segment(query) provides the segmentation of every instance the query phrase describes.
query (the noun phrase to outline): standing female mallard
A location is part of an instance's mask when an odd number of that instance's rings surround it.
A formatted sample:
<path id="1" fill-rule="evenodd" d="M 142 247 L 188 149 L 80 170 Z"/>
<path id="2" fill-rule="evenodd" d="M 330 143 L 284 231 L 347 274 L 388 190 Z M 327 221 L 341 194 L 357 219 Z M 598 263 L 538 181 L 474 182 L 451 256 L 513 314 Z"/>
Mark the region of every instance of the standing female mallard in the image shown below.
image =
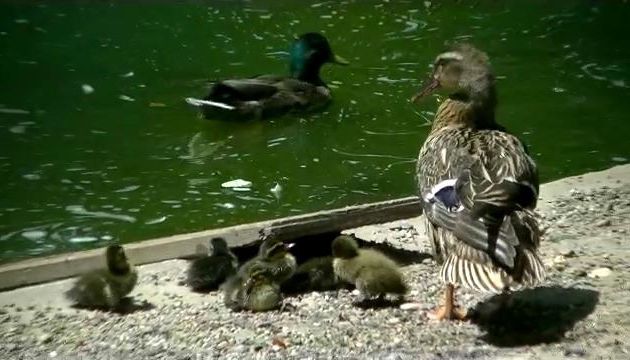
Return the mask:
<path id="1" fill-rule="evenodd" d="M 201 107 L 205 118 L 209 119 L 216 118 L 242 119 L 259 118 L 281 115 L 292 110 L 301 110 L 308 111 L 320 109 L 329 103 L 332 98 L 330 90 L 321 79 L 319 73 L 321 68 L 325 63 L 348 64 L 346 60 L 333 54 L 328 41 L 323 35 L 316 33 L 305 33 L 295 40 L 290 50 L 290 75 L 286 76 L 272 75 L 262 75 L 250 78 L 224 80 L 213 84 L 208 95 L 202 100 L 187 98 L 188 103 Z"/>
<path id="2" fill-rule="evenodd" d="M 420 151 L 417 166 L 417 180 L 427 222 L 427 231 L 436 260 L 442 263 L 440 275 L 446 286 L 445 305 L 437 310 L 435 317 L 439 319 L 465 318 L 465 312 L 455 308 L 453 298 L 454 284 L 484 292 L 501 293 L 513 287 L 534 285 L 544 278 L 544 268 L 537 252 L 541 235 L 533 210 L 536 204 L 539 184 L 536 166 L 523 144 L 495 121 L 496 93 L 494 80 L 487 55 L 469 45 L 459 45 L 450 51 L 441 54 L 435 59 L 432 77 L 421 92 L 413 97 L 412 102 L 441 87 L 450 94 L 439 106 L 429 135 Z"/>
<path id="3" fill-rule="evenodd" d="M 107 268 L 92 271 L 80 277 L 69 291 L 65 293 L 66 297 L 79 307 L 106 309 L 109 310 L 116 310 L 120 304 L 121 300 L 132 291 L 136 284 L 138 276 L 133 266 L 129 263 L 125 253 L 123 247 L 119 245 L 112 245 L 107 247 L 106 254 Z"/>

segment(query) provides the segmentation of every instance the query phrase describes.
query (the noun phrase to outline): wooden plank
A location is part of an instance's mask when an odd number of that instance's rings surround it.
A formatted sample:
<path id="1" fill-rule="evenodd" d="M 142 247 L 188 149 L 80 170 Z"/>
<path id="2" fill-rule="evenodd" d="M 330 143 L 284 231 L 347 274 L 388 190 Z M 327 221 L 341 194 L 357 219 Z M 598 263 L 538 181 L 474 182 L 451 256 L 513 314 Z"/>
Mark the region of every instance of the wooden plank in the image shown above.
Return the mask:
<path id="1" fill-rule="evenodd" d="M 261 231 L 272 232 L 282 240 L 334 231 L 339 231 L 360 226 L 387 222 L 419 215 L 421 211 L 418 197 L 408 197 L 399 199 L 353 206 L 278 219 L 161 238 L 125 245 L 129 257 L 134 264 L 144 264 L 176 258 L 188 257 L 208 251 L 209 240 L 213 237 L 224 237 L 231 248 L 249 245 L 259 242 Z M 70 277 L 98 267 L 104 266 L 103 249 L 97 249 L 26 260 L 0 266 L 0 290 L 8 289 Z"/>

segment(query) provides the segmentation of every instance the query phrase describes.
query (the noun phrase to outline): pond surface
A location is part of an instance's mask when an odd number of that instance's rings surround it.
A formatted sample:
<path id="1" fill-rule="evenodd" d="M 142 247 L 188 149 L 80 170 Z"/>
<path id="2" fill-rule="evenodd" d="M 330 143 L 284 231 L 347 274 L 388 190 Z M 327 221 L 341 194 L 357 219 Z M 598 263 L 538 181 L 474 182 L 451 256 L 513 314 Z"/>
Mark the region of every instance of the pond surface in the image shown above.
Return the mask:
<path id="1" fill-rule="evenodd" d="M 616 2 L 582 1 L 475 1 L 473 6 L 467 2 L 375 1 L 217 1 L 106 3 L 99 1 L 32 3 L 0 1 L 0 261 L 103 246 L 114 241 L 127 242 L 412 195 L 415 191 L 414 162 L 439 99 L 434 96 L 415 106 L 407 102 L 429 71 L 428 66 L 449 41 L 470 41 L 490 54 L 499 82 L 499 120 L 529 144 L 545 181 L 628 162 L 630 155 L 630 118 L 626 106 L 630 98 L 630 6 Z M 326 33 L 335 51 L 353 62 L 349 67 L 325 66 L 322 76 L 332 87 L 335 101 L 325 112 L 311 116 L 288 116 L 268 122 L 232 123 L 202 120 L 183 98 L 203 96 L 209 79 L 287 71 L 286 49 L 293 36 L 312 30 Z M 220 184 L 241 178 L 252 183 L 249 192 L 223 188 Z"/>

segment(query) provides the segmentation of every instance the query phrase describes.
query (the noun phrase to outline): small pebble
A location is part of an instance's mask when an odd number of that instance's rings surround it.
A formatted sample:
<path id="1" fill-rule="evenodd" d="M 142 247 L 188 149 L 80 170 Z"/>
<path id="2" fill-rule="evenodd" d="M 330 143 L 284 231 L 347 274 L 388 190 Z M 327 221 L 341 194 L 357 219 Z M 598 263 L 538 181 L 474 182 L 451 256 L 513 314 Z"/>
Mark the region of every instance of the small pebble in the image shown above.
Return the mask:
<path id="1" fill-rule="evenodd" d="M 609 219 L 603 219 L 605 220 L 598 221 L 595 225 L 598 227 L 606 227 L 611 225 L 611 220 Z"/>
<path id="2" fill-rule="evenodd" d="M 593 278 L 601 278 L 610 276 L 612 274 L 612 270 L 611 269 L 606 267 L 602 267 L 602 268 L 595 269 L 591 271 L 588 273 L 588 277 Z"/>

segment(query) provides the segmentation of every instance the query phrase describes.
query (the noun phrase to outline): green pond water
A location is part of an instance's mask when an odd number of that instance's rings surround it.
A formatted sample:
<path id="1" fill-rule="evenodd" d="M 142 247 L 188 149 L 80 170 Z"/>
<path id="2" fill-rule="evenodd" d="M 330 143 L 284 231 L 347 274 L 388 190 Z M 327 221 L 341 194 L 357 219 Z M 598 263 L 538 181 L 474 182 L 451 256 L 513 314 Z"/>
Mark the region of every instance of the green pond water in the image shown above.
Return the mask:
<path id="1" fill-rule="evenodd" d="M 408 101 L 426 76 L 433 58 L 451 41 L 470 41 L 490 54 L 498 79 L 500 121 L 527 142 L 539 165 L 543 181 L 626 163 L 630 157 L 630 117 L 626 106 L 630 100 L 630 6 L 614 1 L 447 1 L 431 3 L 420 1 L 215 1 L 106 3 L 100 2 L 1 2 L 0 12 L 0 261 L 103 246 L 114 241 L 127 242 L 412 195 L 415 191 L 414 160 L 427 132 L 438 99 L 437 95 L 413 106 Z M 323 113 L 306 116 L 288 116 L 270 121 L 235 123 L 202 120 L 183 98 L 205 96 L 206 80 L 287 71 L 286 49 L 293 36 L 312 30 L 326 33 L 335 51 L 352 62 L 351 67 L 326 66 L 322 75 L 332 88 L 335 102 Z M 221 183 L 241 178 L 252 183 L 249 192 L 222 188 Z"/>

